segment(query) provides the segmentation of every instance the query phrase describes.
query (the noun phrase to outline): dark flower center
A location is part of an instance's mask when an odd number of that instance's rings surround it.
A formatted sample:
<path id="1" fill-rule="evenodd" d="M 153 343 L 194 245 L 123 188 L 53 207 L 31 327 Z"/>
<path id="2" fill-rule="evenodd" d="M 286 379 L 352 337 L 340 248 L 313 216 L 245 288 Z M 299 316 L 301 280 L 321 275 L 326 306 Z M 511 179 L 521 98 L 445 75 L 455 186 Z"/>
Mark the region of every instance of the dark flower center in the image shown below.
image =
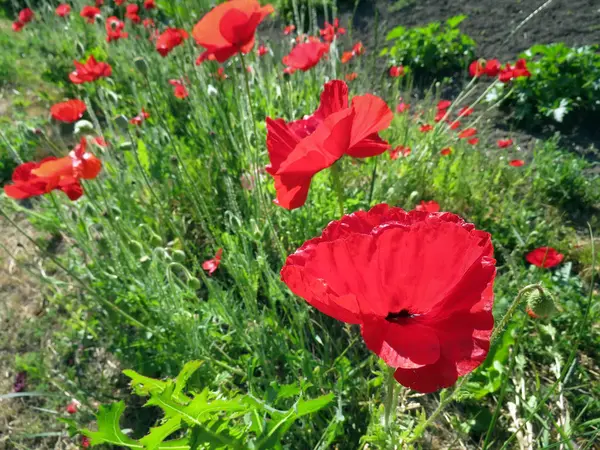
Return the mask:
<path id="1" fill-rule="evenodd" d="M 401 323 L 410 318 L 414 316 L 406 309 L 404 309 L 400 311 L 395 313 L 389 313 L 386 318 L 387 321 L 395 323 Z"/>

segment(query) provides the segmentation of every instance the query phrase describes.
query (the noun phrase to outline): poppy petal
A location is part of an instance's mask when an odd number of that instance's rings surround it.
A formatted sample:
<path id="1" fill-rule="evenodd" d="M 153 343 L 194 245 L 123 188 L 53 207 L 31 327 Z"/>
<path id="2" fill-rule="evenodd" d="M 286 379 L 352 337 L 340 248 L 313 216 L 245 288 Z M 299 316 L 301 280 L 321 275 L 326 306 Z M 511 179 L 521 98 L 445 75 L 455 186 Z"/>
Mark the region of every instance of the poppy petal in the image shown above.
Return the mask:
<path id="1" fill-rule="evenodd" d="M 431 393 L 443 388 L 451 387 L 457 381 L 458 373 L 455 364 L 445 358 L 441 357 L 435 364 L 429 365 L 414 369 L 409 369 L 397 368 L 394 374 L 394 378 L 401 384 L 421 393 Z"/>
<path id="2" fill-rule="evenodd" d="M 318 117 L 327 117 L 332 114 L 348 108 L 348 86 L 342 80 L 334 80 L 325 84 L 320 99 L 320 105 L 314 115 Z"/>
<path id="3" fill-rule="evenodd" d="M 354 97 L 352 101 L 352 108 L 356 114 L 352 129 L 351 142 L 351 146 L 353 146 L 374 133 L 381 131 L 389 127 L 393 118 L 393 113 L 384 100 L 376 96 L 369 94 Z"/>

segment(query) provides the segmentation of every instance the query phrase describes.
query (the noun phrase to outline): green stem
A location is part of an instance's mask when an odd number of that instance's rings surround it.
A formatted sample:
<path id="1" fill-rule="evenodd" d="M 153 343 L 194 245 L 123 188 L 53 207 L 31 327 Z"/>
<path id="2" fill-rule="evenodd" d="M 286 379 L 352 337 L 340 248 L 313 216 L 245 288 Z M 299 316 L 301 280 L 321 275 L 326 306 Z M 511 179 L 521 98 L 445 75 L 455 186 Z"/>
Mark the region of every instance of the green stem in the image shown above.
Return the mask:
<path id="1" fill-rule="evenodd" d="M 378 163 L 379 159 L 375 157 L 375 161 L 373 169 L 370 187 L 368 201 L 368 205 L 370 208 L 372 200 L 374 191 L 374 189 L 376 180 Z"/>
<path id="2" fill-rule="evenodd" d="M 391 421 L 395 420 L 395 415 L 397 403 L 397 395 L 396 388 L 398 384 L 395 379 L 394 376 L 395 369 L 389 366 L 386 375 L 386 396 L 384 400 L 384 427 L 386 431 L 390 428 Z"/>
<path id="3" fill-rule="evenodd" d="M 338 160 L 331 168 L 331 173 L 332 183 L 337 196 L 340 213 L 340 217 L 344 217 L 345 211 L 344 205 L 345 199 L 343 189 L 341 181 L 341 164 Z"/>

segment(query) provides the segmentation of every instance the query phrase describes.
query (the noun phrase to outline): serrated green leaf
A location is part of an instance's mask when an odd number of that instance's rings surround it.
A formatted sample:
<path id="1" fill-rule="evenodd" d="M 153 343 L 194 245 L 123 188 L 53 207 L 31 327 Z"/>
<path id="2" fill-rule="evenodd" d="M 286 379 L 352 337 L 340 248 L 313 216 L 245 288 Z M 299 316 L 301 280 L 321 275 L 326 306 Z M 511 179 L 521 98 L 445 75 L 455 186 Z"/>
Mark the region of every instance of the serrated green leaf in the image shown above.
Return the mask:
<path id="1" fill-rule="evenodd" d="M 169 419 L 160 426 L 151 428 L 150 432 L 144 437 L 139 440 L 146 450 L 155 450 L 159 449 L 164 440 L 173 433 L 181 428 L 181 417 L 175 416 Z"/>
<path id="2" fill-rule="evenodd" d="M 101 405 L 97 417 L 97 423 L 98 431 L 95 432 L 87 429 L 82 430 L 83 434 L 90 438 L 90 444 L 93 446 L 105 443 L 125 447 L 142 449 L 143 445 L 125 435 L 121 430 L 119 422 L 125 408 L 125 403 L 121 401 L 108 405 Z"/>
<path id="3" fill-rule="evenodd" d="M 163 381 L 143 376 L 132 370 L 124 370 L 122 373 L 131 379 L 130 385 L 136 394 L 142 396 L 147 396 L 155 392 L 160 393 L 164 391 L 169 383 Z"/>
<path id="4" fill-rule="evenodd" d="M 189 379 L 195 372 L 203 363 L 203 361 L 191 361 L 186 363 L 178 375 L 176 379 L 174 394 L 176 396 L 180 395 L 185 387 Z"/>

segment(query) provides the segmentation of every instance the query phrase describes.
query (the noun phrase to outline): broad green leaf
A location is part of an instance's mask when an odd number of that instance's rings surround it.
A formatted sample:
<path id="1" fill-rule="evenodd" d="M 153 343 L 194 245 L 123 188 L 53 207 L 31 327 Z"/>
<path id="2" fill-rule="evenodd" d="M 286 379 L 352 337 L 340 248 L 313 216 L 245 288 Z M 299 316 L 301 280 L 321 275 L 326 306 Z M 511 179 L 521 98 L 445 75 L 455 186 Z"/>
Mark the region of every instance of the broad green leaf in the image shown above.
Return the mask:
<path id="1" fill-rule="evenodd" d="M 446 23 L 451 28 L 455 28 L 467 18 L 467 16 L 465 15 L 458 15 L 448 19 Z"/>
<path id="2" fill-rule="evenodd" d="M 386 40 L 391 40 L 396 39 L 403 36 L 405 34 L 406 30 L 403 26 L 398 26 L 389 32 L 386 37 Z"/>
<path id="3" fill-rule="evenodd" d="M 123 447 L 136 448 L 142 449 L 143 445 L 125 435 L 121 430 L 119 422 L 125 408 L 125 403 L 121 401 L 108 405 L 101 405 L 97 417 L 97 423 L 98 431 L 95 432 L 87 429 L 83 430 L 83 434 L 89 437 L 92 446 L 106 443 Z"/>
<path id="4" fill-rule="evenodd" d="M 297 402 L 295 406 L 295 409 L 298 417 L 300 417 L 320 410 L 329 404 L 334 398 L 334 394 L 330 393 L 313 399 L 307 400 L 302 399 Z"/>

